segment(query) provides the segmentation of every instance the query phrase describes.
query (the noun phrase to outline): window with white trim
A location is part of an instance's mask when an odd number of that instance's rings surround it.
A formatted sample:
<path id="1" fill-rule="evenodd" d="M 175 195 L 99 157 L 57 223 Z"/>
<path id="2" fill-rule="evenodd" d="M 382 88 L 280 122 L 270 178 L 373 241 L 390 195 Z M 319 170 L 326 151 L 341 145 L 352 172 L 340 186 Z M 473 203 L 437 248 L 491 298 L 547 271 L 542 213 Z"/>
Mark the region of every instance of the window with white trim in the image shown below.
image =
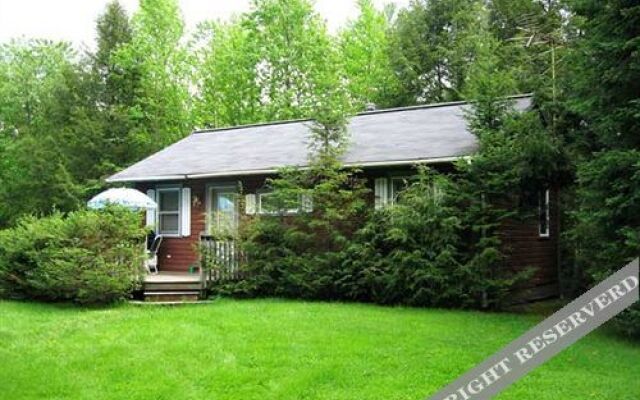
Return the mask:
<path id="1" fill-rule="evenodd" d="M 546 190 L 540 191 L 538 197 L 538 201 L 539 235 L 541 237 L 550 237 L 550 192 L 547 188 Z"/>
<path id="2" fill-rule="evenodd" d="M 172 236 L 176 236 L 180 234 L 180 217 L 181 189 L 177 187 L 173 188 L 157 188 L 158 218 L 158 233 L 163 235 Z"/>

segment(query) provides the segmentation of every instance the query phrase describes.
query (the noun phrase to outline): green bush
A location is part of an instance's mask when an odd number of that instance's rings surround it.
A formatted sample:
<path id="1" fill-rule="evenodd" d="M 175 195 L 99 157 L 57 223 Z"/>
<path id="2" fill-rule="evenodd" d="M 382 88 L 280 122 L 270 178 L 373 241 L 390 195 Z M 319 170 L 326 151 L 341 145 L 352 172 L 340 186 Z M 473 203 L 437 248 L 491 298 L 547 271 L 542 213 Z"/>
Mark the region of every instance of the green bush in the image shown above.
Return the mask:
<path id="1" fill-rule="evenodd" d="M 250 223 L 243 245 L 248 261 L 246 279 L 217 288 L 224 293 L 247 296 L 276 296 L 330 300 L 337 299 L 363 301 L 384 304 L 405 304 L 419 306 L 497 308 L 512 287 L 524 278 L 524 274 L 515 275 L 502 268 L 504 259 L 499 250 L 501 242 L 492 235 L 475 236 L 467 234 L 471 227 L 463 227 L 467 208 L 454 199 L 458 186 L 446 177 L 422 170 L 415 181 L 404 191 L 394 207 L 368 215 L 363 211 L 371 207 L 363 200 L 363 193 L 338 190 L 341 185 L 324 181 L 308 192 L 314 195 L 314 209 L 313 213 L 294 216 L 263 216 Z M 286 184 L 291 181 L 285 173 L 284 181 L 274 181 L 275 196 L 299 186 Z M 343 183 L 354 180 L 343 177 L 337 180 Z"/>
<path id="2" fill-rule="evenodd" d="M 273 192 L 273 202 L 281 212 L 267 216 L 258 216 L 246 224 L 242 242 L 249 264 L 245 266 L 247 278 L 238 284 L 233 284 L 226 287 L 232 294 L 257 295 L 268 295 L 299 298 L 332 299 L 343 298 L 336 285 L 344 252 L 365 219 L 364 215 L 367 205 L 364 197 L 367 192 L 360 180 L 356 179 L 353 171 L 343 170 L 337 165 L 325 164 L 306 170 L 285 170 L 281 172 L 281 177 L 270 182 Z M 303 211 L 295 215 L 287 215 L 286 210 L 296 206 L 288 200 L 304 198 L 311 199 L 312 210 Z"/>
<path id="3" fill-rule="evenodd" d="M 640 303 L 636 303 L 626 310 L 620 314 L 614 319 L 614 323 L 619 330 L 624 334 L 632 338 L 640 339 Z"/>
<path id="4" fill-rule="evenodd" d="M 80 303 L 107 303 L 127 297 L 135 288 L 144 257 L 143 246 L 144 230 L 140 225 L 139 215 L 119 208 L 110 208 L 99 211 L 77 211 L 65 215 L 58 213 L 42 218 L 29 217 L 21 219 L 15 228 L 0 231 L 0 294 L 6 297 L 18 297 L 57 301 L 72 301 Z"/>
<path id="5" fill-rule="evenodd" d="M 411 185 L 392 208 L 376 214 L 368 224 L 360 231 L 356 241 L 350 246 L 343 264 L 347 273 L 340 282 L 352 296 L 380 303 L 401 303 L 420 306 L 434 306 L 457 305 L 461 294 L 451 286 L 457 287 L 457 272 L 461 271 L 457 249 L 461 239 L 459 221 L 453 209 L 447 204 L 443 191 L 444 178 L 439 179 L 439 188 L 435 189 L 432 175 L 421 174 L 416 182 Z"/>
<path id="6" fill-rule="evenodd" d="M 400 196 L 393 208 L 376 213 L 359 233 L 346 253 L 343 263 L 343 276 L 339 281 L 340 289 L 348 298 L 386 304 L 398 303 L 419 306 L 478 308 L 498 308 L 514 286 L 524 278 L 527 274 L 512 274 L 504 266 L 504 257 L 500 250 L 500 241 L 490 233 L 477 237 L 469 233 L 473 227 L 464 225 L 469 205 L 460 203 L 456 196 L 459 190 L 457 183 L 444 176 L 421 170 L 416 179 Z"/>

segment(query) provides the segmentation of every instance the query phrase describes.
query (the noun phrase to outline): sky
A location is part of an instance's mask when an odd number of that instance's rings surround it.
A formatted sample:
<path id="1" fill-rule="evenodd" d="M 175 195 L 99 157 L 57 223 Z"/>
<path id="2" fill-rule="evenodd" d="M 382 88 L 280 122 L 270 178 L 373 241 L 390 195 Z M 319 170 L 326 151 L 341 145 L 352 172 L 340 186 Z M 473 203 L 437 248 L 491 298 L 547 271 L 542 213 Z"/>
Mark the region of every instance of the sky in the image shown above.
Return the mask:
<path id="1" fill-rule="evenodd" d="M 77 46 L 93 47 L 95 38 L 95 21 L 109 0 L 0 0 L 0 43 L 16 37 L 39 38 L 70 41 Z M 208 19 L 228 19 L 233 15 L 248 10 L 251 0 L 178 0 L 188 30 L 192 30 L 200 21 Z M 316 10 L 326 19 L 330 31 L 335 32 L 349 19 L 357 17 L 356 0 L 315 0 Z M 400 7 L 408 5 L 409 0 L 373 0 L 378 8 L 387 3 L 395 3 Z M 137 8 L 138 0 L 119 0 L 131 15 Z"/>

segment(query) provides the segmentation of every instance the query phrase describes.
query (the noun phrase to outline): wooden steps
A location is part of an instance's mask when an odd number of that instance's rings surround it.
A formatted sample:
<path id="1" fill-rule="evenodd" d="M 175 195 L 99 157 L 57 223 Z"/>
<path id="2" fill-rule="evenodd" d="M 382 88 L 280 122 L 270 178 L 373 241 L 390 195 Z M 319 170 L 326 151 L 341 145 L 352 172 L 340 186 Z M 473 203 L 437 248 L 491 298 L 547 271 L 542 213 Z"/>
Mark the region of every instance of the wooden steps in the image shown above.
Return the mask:
<path id="1" fill-rule="evenodd" d="M 144 300 L 147 302 L 191 302 L 196 301 L 200 299 L 200 291 L 144 291 Z"/>
<path id="2" fill-rule="evenodd" d="M 158 302 L 165 303 L 169 302 L 173 303 L 178 302 L 193 302 L 203 299 L 205 293 L 204 286 L 199 275 L 187 274 L 161 273 L 157 275 L 149 275 L 145 277 L 143 288 L 143 298 L 145 302 Z"/>

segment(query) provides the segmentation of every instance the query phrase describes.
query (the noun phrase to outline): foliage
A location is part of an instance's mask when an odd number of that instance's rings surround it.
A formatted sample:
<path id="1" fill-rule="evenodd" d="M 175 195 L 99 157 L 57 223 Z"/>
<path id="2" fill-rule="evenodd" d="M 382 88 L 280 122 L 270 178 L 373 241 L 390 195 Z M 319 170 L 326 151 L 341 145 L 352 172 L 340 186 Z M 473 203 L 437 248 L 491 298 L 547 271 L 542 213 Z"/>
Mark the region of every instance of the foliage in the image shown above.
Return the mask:
<path id="1" fill-rule="evenodd" d="M 589 282 L 597 283 L 620 268 L 640 253 L 640 150 L 608 150 L 595 154 L 591 160 L 585 161 L 578 166 L 578 186 L 576 196 L 578 203 L 572 215 L 574 224 L 569 234 L 575 249 L 575 263 L 590 277 Z M 636 305 L 618 318 L 617 322 L 625 332 L 636 337 L 640 337 L 640 319 L 638 315 L 640 308 Z"/>
<path id="2" fill-rule="evenodd" d="M 247 124 L 264 120 L 264 114 L 261 108 L 260 87 L 256 84 L 257 74 L 256 66 L 260 59 L 254 44 L 249 39 L 249 32 L 241 21 L 235 20 L 228 23 L 213 22 L 201 24 L 191 46 L 194 54 L 193 60 L 198 63 L 195 73 L 195 82 L 198 87 L 198 93 L 194 102 L 193 121 L 196 126 L 206 128 Z"/>
<path id="3" fill-rule="evenodd" d="M 136 104 L 136 98 L 141 90 L 141 70 L 139 65 L 125 62 L 119 54 L 125 46 L 130 46 L 134 34 L 129 17 L 124 9 L 116 0 L 107 5 L 105 11 L 97 20 L 97 48 L 95 54 L 89 55 L 91 72 L 90 78 L 92 86 L 86 108 L 92 113 L 87 119 L 95 119 L 98 125 L 94 129 L 95 133 L 102 136 L 100 143 L 100 154 L 96 155 L 103 170 L 93 174 L 93 178 L 109 174 L 137 160 L 139 152 L 131 148 L 130 132 L 135 128 L 135 119 L 131 114 Z"/>
<path id="4" fill-rule="evenodd" d="M 126 298 L 135 287 L 143 260 L 143 246 L 144 232 L 139 226 L 140 222 L 137 214 L 115 208 L 101 211 L 77 211 L 65 215 L 57 213 L 45 218 L 25 217 L 18 222 L 17 226 L 0 232 L 0 292 L 5 297 L 23 297 L 57 301 L 68 300 L 80 303 L 107 303 Z"/>
<path id="5" fill-rule="evenodd" d="M 308 117 L 330 92 L 335 96 L 343 96 L 342 103 L 349 103 L 349 98 L 341 88 L 344 84 L 340 54 L 335 50 L 334 41 L 327 32 L 325 23 L 308 0 L 285 1 L 281 0 L 258 0 L 252 2 L 250 11 L 227 23 L 211 22 L 202 23 L 191 44 L 194 54 L 192 61 L 196 63 L 195 81 L 199 89 L 193 112 L 195 124 L 205 127 L 214 127 L 253 123 L 266 120 L 279 120 Z"/>
<path id="6" fill-rule="evenodd" d="M 389 38 L 391 28 L 387 17 L 384 12 L 376 9 L 371 0 L 358 0 L 360 14 L 358 18 L 350 22 L 339 34 L 339 41 L 345 74 L 348 80 L 348 89 L 357 104 L 357 108 L 362 109 L 371 104 L 381 108 L 397 106 L 400 89 L 400 84 L 392 67 L 389 48 L 390 43 Z"/>
<path id="7" fill-rule="evenodd" d="M 181 41 L 184 31 L 184 23 L 176 0 L 141 0 L 137 13 L 133 15 L 131 23 L 133 34 L 131 40 L 118 48 L 115 55 L 118 65 L 139 75 L 139 83 L 130 112 L 136 126 L 129 132 L 128 144 L 137 160 L 172 143 L 186 135 L 191 127 L 188 119 L 190 98 L 187 88 L 189 80 L 189 63 L 187 51 Z"/>
<path id="8" fill-rule="evenodd" d="M 474 39 L 488 29 L 488 15 L 482 1 L 472 0 L 436 0 L 432 1 L 420 0 L 411 3 L 409 7 L 399 12 L 391 38 L 391 58 L 402 85 L 405 94 L 404 103 L 425 103 L 456 100 L 460 99 L 469 68 L 474 62 L 476 51 L 475 47 L 481 43 Z"/>
<path id="9" fill-rule="evenodd" d="M 470 221 L 470 211 L 473 207 L 460 192 L 464 187 L 455 179 L 421 168 L 415 179 L 400 195 L 393 207 L 376 213 L 358 233 L 345 255 L 339 286 L 346 298 L 388 304 L 404 304 L 423 306 L 475 308 L 499 308 L 510 291 L 528 276 L 528 272 L 512 273 L 505 267 L 501 243 L 496 234 L 485 230 L 481 236 L 476 230 L 484 222 L 486 228 L 494 215 L 484 215 L 484 220 Z"/>
<path id="10" fill-rule="evenodd" d="M 460 220 L 451 206 L 449 196 L 455 191 L 449 186 L 454 184 L 443 176 L 436 176 L 423 169 L 414 182 L 404 191 L 392 209 L 377 212 L 366 226 L 358 232 L 358 237 L 349 248 L 342 266 L 345 270 L 338 283 L 349 298 L 388 304 L 402 303 L 417 306 L 470 306 L 476 294 L 468 290 L 467 281 L 474 279 L 472 271 L 466 270 L 457 252 L 461 241 Z"/>
<path id="11" fill-rule="evenodd" d="M 0 171 L 0 226 L 5 226 L 13 222 L 22 214 L 33 212 L 49 212 L 53 206 L 65 210 L 77 207 L 80 194 L 70 174 L 68 161 L 60 157 L 59 146 L 65 146 L 65 142 L 60 140 L 69 126 L 69 113 L 73 106 L 69 83 L 75 73 L 73 62 L 75 54 L 68 44 L 36 40 L 22 40 L 0 45 L 0 71 L 3 75 L 0 81 L 0 136 L 4 146 L 0 154 L 6 167 Z"/>
<path id="12" fill-rule="evenodd" d="M 325 24 L 309 0 L 254 0 L 250 11 L 243 22 L 248 32 L 248 39 L 257 51 L 258 63 L 254 66 L 256 74 L 255 84 L 260 88 L 260 103 L 264 112 L 271 120 L 309 117 L 321 101 L 320 98 L 328 86 L 334 86 L 339 80 L 341 64 L 331 38 L 327 32 Z"/>
<path id="13" fill-rule="evenodd" d="M 638 209 L 640 198 L 639 174 L 640 162 L 638 131 L 640 127 L 640 58 L 640 15 L 637 4 L 626 1 L 602 2 L 586 0 L 572 2 L 578 27 L 582 32 L 570 54 L 572 79 L 568 83 L 566 106 L 579 117 L 570 132 L 577 139 L 573 157 L 577 160 L 576 204 L 572 217 L 570 236 L 577 268 L 585 272 L 590 279 L 586 283 L 595 283 L 639 255 L 640 246 L 640 216 Z M 640 338 L 639 306 L 635 305 L 632 309 L 616 320 L 628 333 Z"/>

